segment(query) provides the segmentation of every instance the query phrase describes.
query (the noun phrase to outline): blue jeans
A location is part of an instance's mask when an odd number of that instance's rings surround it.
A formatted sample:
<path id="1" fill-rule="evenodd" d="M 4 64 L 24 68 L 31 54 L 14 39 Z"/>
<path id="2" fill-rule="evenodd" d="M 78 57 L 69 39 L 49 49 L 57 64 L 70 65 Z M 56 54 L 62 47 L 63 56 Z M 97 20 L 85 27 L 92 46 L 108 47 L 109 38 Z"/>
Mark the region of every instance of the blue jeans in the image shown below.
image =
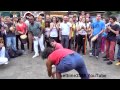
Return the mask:
<path id="1" fill-rule="evenodd" d="M 87 69 L 85 65 L 84 61 L 81 55 L 77 53 L 72 53 L 74 54 L 70 54 L 63 58 L 57 66 L 56 64 L 56 72 L 61 73 L 67 72 L 74 69 L 78 72 L 82 80 L 83 79 L 89 79 L 89 75 L 87 71 Z"/>
<path id="2" fill-rule="evenodd" d="M 118 45 L 118 49 L 117 58 L 119 58 L 120 60 L 120 45 Z"/>
<path id="3" fill-rule="evenodd" d="M 12 47 L 12 49 L 16 51 L 17 50 L 16 47 L 16 37 L 7 37 L 7 41 L 6 44 L 7 42 L 7 47 Z"/>
<path id="4" fill-rule="evenodd" d="M 62 35 L 61 38 L 61 44 L 62 44 L 64 48 L 68 48 L 69 44 L 69 36 L 67 35 Z"/>

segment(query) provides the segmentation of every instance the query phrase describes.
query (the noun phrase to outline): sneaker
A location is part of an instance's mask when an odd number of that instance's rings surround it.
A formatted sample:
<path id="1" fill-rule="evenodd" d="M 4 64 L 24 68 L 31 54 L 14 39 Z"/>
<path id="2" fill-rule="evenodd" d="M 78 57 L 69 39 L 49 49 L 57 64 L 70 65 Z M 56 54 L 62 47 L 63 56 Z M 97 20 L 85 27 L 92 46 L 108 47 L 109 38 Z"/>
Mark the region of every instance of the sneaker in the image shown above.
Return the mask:
<path id="1" fill-rule="evenodd" d="M 112 61 L 108 61 L 107 64 L 110 65 L 114 63 Z"/>
<path id="2" fill-rule="evenodd" d="M 8 64 L 8 62 L 4 63 L 7 64 Z"/>
<path id="3" fill-rule="evenodd" d="M 35 58 L 39 56 L 39 54 L 35 54 L 32 58 Z"/>
<path id="4" fill-rule="evenodd" d="M 89 53 L 89 56 L 92 57 L 93 56 L 92 53 Z"/>
<path id="5" fill-rule="evenodd" d="M 102 61 L 108 61 L 110 60 L 106 58 Z"/>
<path id="6" fill-rule="evenodd" d="M 96 60 L 97 59 L 100 57 L 96 56 Z"/>
<path id="7" fill-rule="evenodd" d="M 107 58 L 107 56 L 103 56 L 102 58 Z"/>
<path id="8" fill-rule="evenodd" d="M 116 66 L 120 65 L 120 61 L 115 64 Z"/>

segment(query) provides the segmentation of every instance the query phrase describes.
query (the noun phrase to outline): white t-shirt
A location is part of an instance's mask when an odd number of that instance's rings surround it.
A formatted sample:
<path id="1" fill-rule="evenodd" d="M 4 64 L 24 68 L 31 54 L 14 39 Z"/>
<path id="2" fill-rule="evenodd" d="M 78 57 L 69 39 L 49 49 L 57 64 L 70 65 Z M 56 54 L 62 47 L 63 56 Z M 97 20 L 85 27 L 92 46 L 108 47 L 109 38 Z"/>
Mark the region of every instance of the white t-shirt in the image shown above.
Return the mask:
<path id="1" fill-rule="evenodd" d="M 28 20 L 26 20 L 25 23 L 27 26 L 28 27 L 29 27 L 29 23 L 30 24 Z"/>
<path id="2" fill-rule="evenodd" d="M 73 25 L 69 22 L 65 23 L 64 22 L 60 24 L 60 28 L 62 33 L 62 35 L 69 35 L 70 33 L 70 29 L 72 26 Z"/>
<path id="3" fill-rule="evenodd" d="M 77 29 L 83 27 L 81 26 L 86 27 L 85 23 L 81 22 L 79 22 L 76 24 L 77 30 L 79 30 Z M 77 32 L 77 34 L 84 35 L 86 35 L 87 34 L 85 30 L 83 29 Z"/>
<path id="4" fill-rule="evenodd" d="M 54 28 L 50 31 L 50 37 L 58 37 L 58 31 L 56 27 L 52 27 Z"/>
<path id="5" fill-rule="evenodd" d="M 45 28 L 45 34 L 48 38 L 50 32 L 50 28 Z"/>

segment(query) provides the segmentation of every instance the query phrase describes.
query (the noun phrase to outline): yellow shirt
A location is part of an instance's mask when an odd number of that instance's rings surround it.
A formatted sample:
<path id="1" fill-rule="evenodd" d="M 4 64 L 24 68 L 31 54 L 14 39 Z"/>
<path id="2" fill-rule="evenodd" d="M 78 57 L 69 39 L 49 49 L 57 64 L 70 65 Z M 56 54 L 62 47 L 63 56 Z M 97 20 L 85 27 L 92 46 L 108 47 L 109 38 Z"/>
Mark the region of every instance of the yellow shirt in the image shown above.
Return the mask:
<path id="1" fill-rule="evenodd" d="M 74 36 L 74 32 L 76 28 L 76 26 L 73 22 L 72 27 L 72 38 Z"/>

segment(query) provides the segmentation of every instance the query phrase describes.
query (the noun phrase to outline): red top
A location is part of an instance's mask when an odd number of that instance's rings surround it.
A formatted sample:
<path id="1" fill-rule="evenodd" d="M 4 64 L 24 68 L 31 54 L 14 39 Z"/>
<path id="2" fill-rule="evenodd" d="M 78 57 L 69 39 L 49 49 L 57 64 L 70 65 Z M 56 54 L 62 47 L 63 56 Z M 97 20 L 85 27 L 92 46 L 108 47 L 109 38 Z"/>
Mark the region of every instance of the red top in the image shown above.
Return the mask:
<path id="1" fill-rule="evenodd" d="M 17 31 L 20 31 L 24 33 L 27 31 L 25 31 L 27 27 L 27 25 L 23 22 L 21 26 L 17 25 L 16 28 Z"/>
<path id="2" fill-rule="evenodd" d="M 48 57 L 48 59 L 52 61 L 54 65 L 55 63 L 55 65 L 59 64 L 60 60 L 63 60 L 61 59 L 68 55 L 73 53 L 75 52 L 69 49 L 63 48 L 62 49 L 58 49 L 51 53 Z"/>
<path id="3" fill-rule="evenodd" d="M 60 43 L 56 43 L 55 48 L 55 50 L 63 48 L 63 47 Z"/>

